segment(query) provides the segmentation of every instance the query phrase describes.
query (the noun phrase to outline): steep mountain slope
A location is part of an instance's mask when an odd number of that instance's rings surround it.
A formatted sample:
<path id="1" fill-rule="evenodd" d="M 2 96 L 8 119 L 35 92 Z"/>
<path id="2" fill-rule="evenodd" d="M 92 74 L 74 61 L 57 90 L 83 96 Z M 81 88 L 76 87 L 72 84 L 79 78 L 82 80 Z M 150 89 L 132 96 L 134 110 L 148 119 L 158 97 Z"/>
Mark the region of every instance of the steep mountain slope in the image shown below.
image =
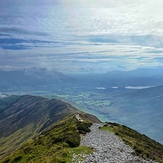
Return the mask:
<path id="1" fill-rule="evenodd" d="M 93 152 L 95 152 L 95 149 L 90 148 L 91 146 L 86 147 L 84 146 L 79 146 L 81 141 L 81 135 L 85 135 L 86 133 L 91 131 L 89 127 L 94 123 L 100 123 L 101 129 L 113 132 L 128 144 L 135 150 L 135 154 L 147 159 L 149 158 L 163 163 L 163 146 L 155 141 L 125 126 L 112 123 L 101 123 L 95 116 L 81 112 L 69 104 L 56 99 L 47 99 L 42 97 L 25 95 L 27 96 L 11 96 L 0 99 L 0 104 L 2 104 L 0 116 L 0 131 L 2 131 L 0 137 L 0 149 L 1 155 L 0 162 L 5 163 L 13 163 L 15 162 L 22 163 L 26 162 L 31 163 L 44 163 L 42 162 L 51 163 L 61 163 L 65 162 L 70 163 L 75 159 L 75 161 L 82 161 Z M 98 131 L 92 135 L 94 135 L 96 144 L 100 144 L 97 146 L 102 150 L 100 142 L 103 138 L 99 136 Z M 114 145 L 111 150 L 113 152 L 121 152 L 122 156 L 128 156 L 125 150 L 117 148 L 115 151 Z M 105 136 L 104 142 L 103 143 L 105 147 L 106 141 L 111 141 L 110 138 Z M 114 142 L 117 147 L 120 142 L 116 137 Z M 113 156 L 109 159 L 114 159 L 114 154 Z M 102 133 L 103 136 L 108 134 Z M 94 137 L 90 138 L 94 140 Z M 86 140 L 90 142 L 92 140 Z"/>
<path id="2" fill-rule="evenodd" d="M 3 104 L 0 110 L 0 132 L 1 130 L 0 139 L 0 157 L 2 157 L 6 155 L 16 149 L 22 143 L 30 138 L 34 137 L 35 136 L 40 132 L 54 123 L 60 120 L 66 116 L 79 111 L 69 104 L 65 102 L 63 102 L 57 99 L 47 99 L 42 97 L 25 95 L 27 96 L 17 96 L 7 97 L 0 100 L 1 104 Z"/>
<path id="3" fill-rule="evenodd" d="M 105 115 L 109 120 L 110 121 L 119 122 L 117 123 L 123 124 L 132 128 L 136 130 L 141 133 L 143 133 L 148 136 L 158 141 L 163 144 L 163 127 L 162 123 L 163 111 L 163 86 L 156 86 L 158 87 L 153 87 L 145 89 L 138 90 L 134 89 L 127 89 L 122 92 L 114 93 L 109 93 L 109 90 L 105 90 L 106 94 L 105 94 L 112 103 L 108 108 L 105 113 Z"/>
<path id="4" fill-rule="evenodd" d="M 11 163 L 15 162 L 22 163 L 26 162 L 31 163 L 63 163 L 82 162 L 80 161 L 89 162 L 123 162 L 121 163 L 129 162 L 133 162 L 156 163 L 153 161 L 149 161 L 150 158 L 159 162 L 163 162 L 163 145 L 162 145 L 139 133 L 125 126 L 113 123 L 96 123 L 100 121 L 93 116 L 82 113 L 78 114 L 73 114 L 66 117 L 46 130 L 41 133 L 36 137 L 25 143 L 18 149 L 8 156 L 2 160 L 1 159 L 2 163 Z M 130 145 L 133 148 L 131 148 L 123 143 L 125 142 Z M 99 126 L 102 126 L 99 130 Z M 120 138 L 125 141 L 120 140 Z M 110 133 L 113 132 L 114 134 Z M 117 136 L 113 135 L 116 134 Z M 146 159 L 147 161 L 143 160 Z"/>
<path id="5" fill-rule="evenodd" d="M 86 147 L 78 147 L 79 146 L 80 142 L 80 133 L 85 134 L 85 133 L 90 131 L 89 127 L 90 127 L 92 123 L 84 119 L 88 116 L 83 115 L 85 114 L 80 114 L 81 117 L 82 115 L 82 122 L 81 122 L 77 119 L 75 114 L 68 116 L 48 129 L 44 131 L 38 136 L 24 144 L 21 148 L 17 150 L 12 154 L 8 157 L 7 157 L 2 161 L 3 163 L 20 162 L 26 162 L 30 163 L 34 162 L 36 163 L 47 162 L 51 163 L 64 162 L 71 162 L 72 154 L 78 152 L 83 151 L 87 151 L 83 153 L 90 153 L 91 149 Z M 93 122 L 99 122 L 98 118 L 97 120 Z M 79 148 L 74 149 L 74 147 L 77 147 Z M 92 117 L 95 118 L 91 115 L 90 118 Z"/>

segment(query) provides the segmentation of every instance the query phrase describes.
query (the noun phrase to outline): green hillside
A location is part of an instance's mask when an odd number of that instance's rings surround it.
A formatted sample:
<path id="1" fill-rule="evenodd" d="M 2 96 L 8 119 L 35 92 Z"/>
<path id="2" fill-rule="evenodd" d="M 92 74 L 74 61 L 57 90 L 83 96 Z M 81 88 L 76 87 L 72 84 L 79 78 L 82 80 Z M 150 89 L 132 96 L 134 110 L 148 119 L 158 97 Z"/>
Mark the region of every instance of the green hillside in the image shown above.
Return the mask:
<path id="1" fill-rule="evenodd" d="M 78 110 L 69 104 L 60 100 L 54 99 L 49 99 L 37 96 L 31 96 L 25 95 L 27 96 L 10 96 L 5 98 L 1 98 L 0 101 L 0 133 L 0 159 L 9 154 L 17 148 L 24 142 L 36 136 L 42 131 L 63 118 L 73 113 L 78 112 Z"/>
<path id="2" fill-rule="evenodd" d="M 73 156 L 80 154 L 81 157 L 78 157 L 78 161 L 84 160 L 84 156 L 83 158 L 82 155 L 86 155 L 92 153 L 93 149 L 86 147 L 80 146 L 80 136 L 85 134 L 90 131 L 89 127 L 91 126 L 93 122 L 100 122 L 95 117 L 84 113 L 80 113 L 80 117 L 85 121 L 80 121 L 76 118 L 76 114 L 69 115 L 60 121 L 44 131 L 38 136 L 32 139 L 25 143 L 19 148 L 11 154 L 3 159 L 1 163 L 27 163 L 25 162 L 32 163 L 73 163 Z M 161 163 L 163 162 L 163 145 L 160 144 L 144 135 L 141 134 L 125 126 L 114 123 L 105 123 L 104 127 L 100 128 L 103 130 L 107 130 L 112 132 L 116 135 L 120 137 L 124 142 L 132 147 L 135 151 L 132 155 L 137 155 L 147 160 L 149 159 L 154 160 Z"/>
<path id="3" fill-rule="evenodd" d="M 5 163 L 71 163 L 75 155 L 78 156 L 78 161 L 84 160 L 84 156 L 93 152 L 92 148 L 80 146 L 80 142 L 81 136 L 85 134 L 90 131 L 89 127 L 94 123 L 98 123 L 100 122 L 95 116 L 81 112 L 68 103 L 57 99 L 49 99 L 41 97 L 35 96 L 8 96 L 10 97 L 0 98 L 1 105 L 0 122 L 0 162 Z M 110 131 L 121 138 L 124 142 L 132 147 L 136 151 L 132 154 L 140 156 L 146 159 L 151 159 L 163 163 L 163 145 L 123 125 L 112 123 L 107 122 L 101 129 Z"/>
<path id="4" fill-rule="evenodd" d="M 90 131 L 89 127 L 90 127 L 92 123 L 86 120 L 82 122 L 78 121 L 75 116 L 76 115 L 70 115 L 65 118 L 51 127 L 47 130 L 43 131 L 39 136 L 31 140 L 26 143 L 13 153 L 2 161 L 2 163 L 13 163 L 15 162 L 22 163 L 26 162 L 31 163 L 62 163 L 67 162 L 65 163 L 71 162 L 73 154 L 81 153 L 86 154 L 88 154 L 92 152 L 91 148 L 85 147 L 79 147 L 80 143 L 80 134 L 85 134 L 85 133 Z M 83 119 L 87 119 L 87 117 L 83 113 L 82 118 Z"/>

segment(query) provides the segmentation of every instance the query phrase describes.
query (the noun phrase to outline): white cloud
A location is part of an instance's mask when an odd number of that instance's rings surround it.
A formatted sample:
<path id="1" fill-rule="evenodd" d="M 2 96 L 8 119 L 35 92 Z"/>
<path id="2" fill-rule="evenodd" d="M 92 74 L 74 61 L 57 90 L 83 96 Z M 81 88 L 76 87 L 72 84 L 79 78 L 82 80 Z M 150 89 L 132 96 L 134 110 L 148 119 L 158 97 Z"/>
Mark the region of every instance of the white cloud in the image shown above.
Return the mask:
<path id="1" fill-rule="evenodd" d="M 29 49 L 14 50 L 10 49 L 0 49 L 0 55 L 1 57 L 0 66 L 4 65 L 9 66 L 29 66 L 36 65 L 42 67 L 46 67 L 50 69 L 59 69 L 62 71 L 71 70 L 81 70 L 85 71 L 87 68 L 89 71 L 98 70 L 102 70 L 113 69 L 118 67 L 122 67 L 130 69 L 141 67 L 158 65 L 163 64 L 162 56 L 163 52 L 163 12 L 162 8 L 163 4 L 162 0 L 97 0 L 81 0 L 77 1 L 73 0 L 61 0 L 60 3 L 63 6 L 56 6 L 54 5 L 34 7 L 32 3 L 28 7 L 24 1 L 24 6 L 1 8 L 2 14 L 0 18 L 0 31 L 10 35 L 4 37 L 19 39 L 20 42 L 14 43 L 12 44 L 18 46 L 23 45 Z M 33 40 L 39 39 L 41 41 L 36 43 L 29 40 Z M 46 4 L 56 4 L 49 0 Z M 43 42 L 44 41 L 53 41 L 57 43 Z M 101 39 L 102 41 L 90 40 L 93 39 Z M 40 1 L 34 0 L 35 4 L 36 4 Z M 27 42 L 21 42 L 21 40 L 28 40 Z M 10 44 L 6 40 L 6 45 Z M 1 60 L 4 58 L 5 62 Z M 1 38 L 5 36 L 0 36 Z"/>

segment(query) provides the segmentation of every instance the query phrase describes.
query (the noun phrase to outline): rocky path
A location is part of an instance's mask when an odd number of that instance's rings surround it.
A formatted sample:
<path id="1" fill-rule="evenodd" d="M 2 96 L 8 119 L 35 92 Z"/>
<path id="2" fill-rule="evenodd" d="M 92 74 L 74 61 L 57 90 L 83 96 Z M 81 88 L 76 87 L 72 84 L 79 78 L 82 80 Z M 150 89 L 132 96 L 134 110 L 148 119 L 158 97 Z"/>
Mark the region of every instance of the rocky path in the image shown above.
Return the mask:
<path id="1" fill-rule="evenodd" d="M 141 158 L 137 157 L 132 155 L 133 150 L 128 146 L 124 144 L 125 143 L 113 134 L 107 131 L 105 131 L 99 130 L 99 127 L 103 125 L 101 124 L 93 124 L 91 127 L 91 132 L 87 134 L 86 135 L 86 136 L 82 138 L 81 143 L 81 145 L 86 146 L 88 146 L 95 149 L 95 152 L 87 157 L 83 163 L 155 163 L 152 161 L 146 161 Z"/>

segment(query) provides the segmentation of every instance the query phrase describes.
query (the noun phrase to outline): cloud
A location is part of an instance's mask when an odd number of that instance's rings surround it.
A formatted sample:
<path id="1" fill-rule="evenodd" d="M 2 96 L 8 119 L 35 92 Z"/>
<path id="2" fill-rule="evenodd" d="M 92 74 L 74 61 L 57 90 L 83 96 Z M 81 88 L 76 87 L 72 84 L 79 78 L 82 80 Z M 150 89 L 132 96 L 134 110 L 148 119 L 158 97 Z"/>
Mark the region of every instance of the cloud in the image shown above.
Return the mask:
<path id="1" fill-rule="evenodd" d="M 48 34 L 44 32 L 30 31 L 25 29 L 12 27 L 0 27 L 0 33 L 13 34 L 28 35 L 43 36 L 48 36 Z"/>
<path id="2" fill-rule="evenodd" d="M 156 66 L 160 66 L 163 62 L 162 57 L 163 59 L 163 53 L 156 53 L 157 48 L 138 46 L 125 45 L 113 44 L 115 45 L 109 44 L 104 44 L 102 43 L 97 46 L 97 45 L 86 43 L 88 44 L 78 44 L 77 47 L 75 43 L 68 46 L 60 47 L 53 47 L 49 48 L 41 47 L 36 47 L 17 51 L 7 50 L 8 56 L 6 59 L 5 65 L 10 66 L 15 66 L 28 67 L 34 65 L 38 67 L 43 67 L 50 70 L 59 70 L 63 72 L 88 70 L 88 72 L 93 71 L 100 71 L 102 72 L 110 70 L 121 69 L 133 69 L 145 67 Z M 151 52 L 155 49 L 155 53 Z M 157 49 L 160 51 L 161 49 Z"/>
<path id="3" fill-rule="evenodd" d="M 1 38 L 0 36 L 0 47 L 4 49 L 8 49 L 19 50 L 31 48 L 40 47 L 50 48 L 51 47 L 62 47 L 66 45 L 68 45 L 63 42 L 52 41 L 40 40 L 32 39 L 28 39 L 12 38 L 11 36 L 9 37 L 2 38 L 4 37 Z"/>
<path id="4" fill-rule="evenodd" d="M 89 40 L 88 41 L 96 43 L 108 43 L 113 44 L 126 45 L 130 45 L 147 46 L 161 48 L 163 48 L 163 36 L 146 35 L 96 35 L 98 36 L 94 35 L 92 36 L 84 37 Z"/>
<path id="5" fill-rule="evenodd" d="M 62 71 L 107 71 L 113 69 L 133 69 L 143 67 L 155 66 L 163 64 L 162 55 L 163 57 L 163 19 L 162 0 L 136 0 L 107 0 L 81 0 L 77 1 L 73 0 L 64 0 L 58 1 L 46 0 L 48 1 L 38 0 L 29 1 L 11 0 L 2 0 L 2 4 L 6 4 L 7 7 L 1 7 L 0 28 L 0 53 L 4 52 L 0 61 L 0 66 L 15 67 L 27 67 L 31 66 L 44 67 L 48 69 L 56 69 Z"/>
<path id="6" fill-rule="evenodd" d="M 24 6 L 35 6 L 50 5 L 55 5 L 60 4 L 60 1 L 58 0 L 45 0 L 47 1 L 41 0 L 31 0 L 33 1 L 25 0 L 21 1 L 23 0 L 1 0 L 1 7 L 14 6 L 19 6 L 17 5 Z"/>

